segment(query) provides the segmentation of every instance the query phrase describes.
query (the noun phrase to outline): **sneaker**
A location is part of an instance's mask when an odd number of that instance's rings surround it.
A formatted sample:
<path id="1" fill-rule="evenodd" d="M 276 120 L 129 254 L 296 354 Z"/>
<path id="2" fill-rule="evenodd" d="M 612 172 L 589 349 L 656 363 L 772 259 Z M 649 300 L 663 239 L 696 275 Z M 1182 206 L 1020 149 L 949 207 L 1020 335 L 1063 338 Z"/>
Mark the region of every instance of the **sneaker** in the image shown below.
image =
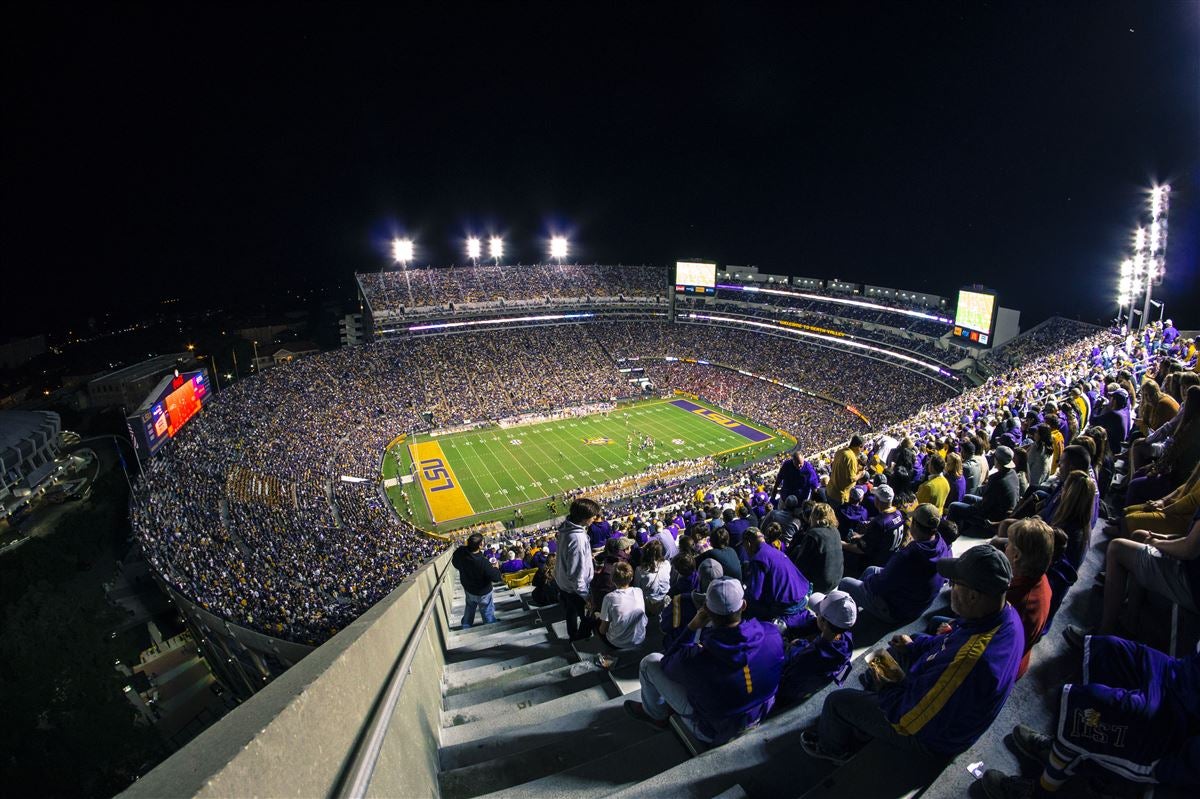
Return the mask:
<path id="1" fill-rule="evenodd" d="M 849 758 L 844 756 L 840 756 L 827 753 L 821 750 L 818 734 L 815 730 L 806 730 L 801 733 L 800 740 L 801 745 L 806 754 L 814 758 L 826 760 L 834 763 L 838 765 L 842 765 L 848 762 Z"/>
<path id="2" fill-rule="evenodd" d="M 649 715 L 646 711 L 642 703 L 634 700 L 626 700 L 623 705 L 624 709 L 628 715 L 637 720 L 651 725 L 661 730 L 665 730 L 669 728 L 669 720 L 659 720 Z"/>
<path id="3" fill-rule="evenodd" d="M 1079 650 L 1083 650 L 1085 638 L 1091 635 L 1089 631 L 1076 625 L 1068 625 L 1063 631 L 1063 637 L 1072 648 Z"/>
<path id="4" fill-rule="evenodd" d="M 1035 786 L 1033 780 L 1010 776 L 995 769 L 989 769 L 984 774 L 980 781 L 983 792 L 990 799 L 1032 799 Z"/>
<path id="5" fill-rule="evenodd" d="M 1011 738 L 1014 749 L 1020 754 L 1036 762 L 1040 765 L 1044 765 L 1048 761 L 1053 743 L 1053 738 L 1037 731 L 1023 724 L 1018 724 L 1013 730 Z"/>

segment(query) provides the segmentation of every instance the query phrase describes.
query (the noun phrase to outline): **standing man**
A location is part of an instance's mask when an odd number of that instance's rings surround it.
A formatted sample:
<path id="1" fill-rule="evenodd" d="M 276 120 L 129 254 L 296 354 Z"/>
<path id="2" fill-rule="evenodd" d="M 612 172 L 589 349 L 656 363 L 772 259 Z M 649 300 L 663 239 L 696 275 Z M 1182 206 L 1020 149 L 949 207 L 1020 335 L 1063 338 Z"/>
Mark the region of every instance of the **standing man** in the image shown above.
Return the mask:
<path id="1" fill-rule="evenodd" d="M 819 479 L 813 466 L 804 459 L 800 451 L 796 449 L 791 454 L 789 458 L 784 461 L 776 477 L 771 493 L 772 498 L 777 497 L 781 500 L 790 496 L 795 496 L 801 505 L 808 500 L 819 485 Z"/>
<path id="2" fill-rule="evenodd" d="M 587 611 L 589 591 L 594 574 L 594 567 L 591 544 L 588 528 L 601 511 L 600 506 L 593 500 L 581 497 L 571 503 L 567 517 L 559 528 L 556 538 L 557 558 L 555 570 L 555 580 L 560 590 L 560 603 L 564 609 L 568 638 L 572 641 L 587 639 L 591 634 L 590 616 Z"/>
<path id="3" fill-rule="evenodd" d="M 452 565 L 458 570 L 465 597 L 465 607 L 461 625 L 463 629 L 470 629 L 474 623 L 476 611 L 479 610 L 485 624 L 495 622 L 493 594 L 493 583 L 501 579 L 500 571 L 482 554 L 483 535 L 475 533 L 468 537 L 466 544 L 458 547 L 452 557 Z"/>
<path id="4" fill-rule="evenodd" d="M 831 474 L 827 490 L 829 504 L 839 507 L 849 501 L 849 492 L 864 472 L 860 466 L 859 457 L 862 451 L 863 441 L 856 433 L 850 440 L 848 447 L 836 453 L 831 468 Z"/>

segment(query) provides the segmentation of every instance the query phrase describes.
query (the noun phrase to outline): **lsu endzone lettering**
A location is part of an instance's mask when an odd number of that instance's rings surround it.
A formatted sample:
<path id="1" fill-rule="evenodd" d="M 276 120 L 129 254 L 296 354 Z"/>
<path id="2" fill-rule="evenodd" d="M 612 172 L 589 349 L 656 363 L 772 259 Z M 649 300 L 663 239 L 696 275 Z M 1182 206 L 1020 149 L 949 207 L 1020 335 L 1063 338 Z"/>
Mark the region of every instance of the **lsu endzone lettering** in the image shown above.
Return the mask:
<path id="1" fill-rule="evenodd" d="M 418 478 L 434 521 L 441 522 L 473 515 L 474 511 L 438 441 L 409 444 L 410 454 L 415 465 Z"/>

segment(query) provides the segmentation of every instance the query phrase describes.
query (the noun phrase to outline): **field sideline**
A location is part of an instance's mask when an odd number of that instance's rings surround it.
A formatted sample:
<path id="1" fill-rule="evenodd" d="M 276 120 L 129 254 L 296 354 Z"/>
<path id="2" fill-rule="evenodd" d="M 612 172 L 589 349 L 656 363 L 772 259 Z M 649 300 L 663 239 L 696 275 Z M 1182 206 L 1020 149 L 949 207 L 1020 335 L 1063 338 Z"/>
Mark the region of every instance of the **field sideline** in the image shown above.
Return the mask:
<path id="1" fill-rule="evenodd" d="M 623 406 L 608 413 L 543 422 L 504 429 L 494 426 L 435 437 L 423 434 L 395 445 L 384 456 L 384 478 L 416 474 L 412 482 L 390 486 L 387 493 L 402 515 L 422 527 L 444 531 L 483 521 L 513 520 L 519 507 L 525 524 L 553 516 L 548 500 L 569 490 L 637 474 L 667 461 L 733 454 L 739 460 L 752 460 L 787 448 L 790 443 L 775 431 L 723 411 L 703 401 L 682 397 Z M 646 438 L 653 438 L 654 446 L 642 447 Z M 413 470 L 414 460 L 422 466 Z"/>

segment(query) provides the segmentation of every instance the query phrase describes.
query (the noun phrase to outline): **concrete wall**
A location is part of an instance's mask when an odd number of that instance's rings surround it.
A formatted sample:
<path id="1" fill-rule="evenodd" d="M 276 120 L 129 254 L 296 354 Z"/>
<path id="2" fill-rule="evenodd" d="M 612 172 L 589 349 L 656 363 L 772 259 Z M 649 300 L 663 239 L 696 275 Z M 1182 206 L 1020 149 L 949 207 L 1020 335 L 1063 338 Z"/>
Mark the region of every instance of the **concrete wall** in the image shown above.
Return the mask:
<path id="1" fill-rule="evenodd" d="M 373 796 L 436 796 L 442 650 L 453 580 L 440 578 L 449 570 L 449 550 L 414 575 L 372 609 L 122 793 L 130 799 L 172 796 L 223 797 L 238 796 L 315 797 L 332 795 L 338 788 L 364 729 L 409 636 L 413 634 L 425 600 L 434 589 L 442 593 L 394 714 L 372 784 Z"/>

